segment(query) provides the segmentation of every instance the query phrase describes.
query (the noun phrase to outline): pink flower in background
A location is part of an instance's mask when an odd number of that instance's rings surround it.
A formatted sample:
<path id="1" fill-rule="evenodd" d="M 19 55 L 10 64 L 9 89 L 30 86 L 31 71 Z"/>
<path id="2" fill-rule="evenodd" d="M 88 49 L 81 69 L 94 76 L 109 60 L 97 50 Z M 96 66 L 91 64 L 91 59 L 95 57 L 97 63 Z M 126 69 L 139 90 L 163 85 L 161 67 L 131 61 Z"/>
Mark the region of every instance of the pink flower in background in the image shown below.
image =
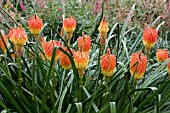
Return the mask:
<path id="1" fill-rule="evenodd" d="M 59 10 L 62 14 L 63 13 L 62 8 L 59 8 Z"/>
<path id="2" fill-rule="evenodd" d="M 26 10 L 26 6 L 24 6 L 21 0 L 19 2 L 20 7 L 23 11 Z"/>
<path id="3" fill-rule="evenodd" d="M 50 1 L 46 0 L 35 0 L 35 4 L 40 7 L 43 8 L 45 7 L 45 3 L 48 3 Z"/>
<path id="4" fill-rule="evenodd" d="M 45 5 L 44 2 L 41 2 L 40 5 L 41 8 L 44 8 Z"/>
<path id="5" fill-rule="evenodd" d="M 96 15 L 98 13 L 102 6 L 101 4 L 97 2 L 94 10 L 94 14 Z"/>

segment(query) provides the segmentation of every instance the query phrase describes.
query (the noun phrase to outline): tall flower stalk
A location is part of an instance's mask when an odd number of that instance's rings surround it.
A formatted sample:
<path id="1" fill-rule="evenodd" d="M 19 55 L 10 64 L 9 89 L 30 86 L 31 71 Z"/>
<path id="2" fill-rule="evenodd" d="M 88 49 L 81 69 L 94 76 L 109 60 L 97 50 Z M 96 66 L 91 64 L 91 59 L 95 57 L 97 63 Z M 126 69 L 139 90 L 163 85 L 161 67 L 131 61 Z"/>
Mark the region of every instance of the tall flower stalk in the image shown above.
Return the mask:
<path id="1" fill-rule="evenodd" d="M 44 41 L 42 45 L 44 50 L 45 57 L 50 61 L 51 61 L 53 52 L 55 46 L 60 47 L 61 46 L 61 42 L 55 40 L 51 40 L 46 42 L 45 43 Z M 52 80 L 52 95 L 51 93 L 52 104 L 53 112 L 55 112 L 55 72 L 54 74 L 55 65 L 56 61 L 60 58 L 61 53 L 62 52 L 58 49 L 55 54 L 56 54 L 54 60 L 54 62 L 52 70 L 52 78 L 51 76 Z"/>
<path id="2" fill-rule="evenodd" d="M 78 101 L 81 101 L 82 99 L 82 92 L 83 88 L 82 90 L 83 84 L 83 77 L 85 69 L 88 64 L 89 60 L 88 52 L 83 52 L 81 46 L 79 50 L 80 51 L 74 52 L 73 56 L 76 68 L 77 68 L 79 75 L 79 96 Z"/>
<path id="3" fill-rule="evenodd" d="M 8 34 L 9 40 L 13 43 L 14 47 L 14 51 L 16 58 L 17 56 L 18 71 L 18 78 L 20 86 L 21 89 L 23 80 L 21 70 L 22 66 L 21 63 L 22 65 L 21 60 L 22 55 L 23 57 L 24 44 L 25 46 L 27 39 L 28 41 L 27 34 L 26 35 L 25 31 L 20 25 L 19 27 L 10 29 Z"/>

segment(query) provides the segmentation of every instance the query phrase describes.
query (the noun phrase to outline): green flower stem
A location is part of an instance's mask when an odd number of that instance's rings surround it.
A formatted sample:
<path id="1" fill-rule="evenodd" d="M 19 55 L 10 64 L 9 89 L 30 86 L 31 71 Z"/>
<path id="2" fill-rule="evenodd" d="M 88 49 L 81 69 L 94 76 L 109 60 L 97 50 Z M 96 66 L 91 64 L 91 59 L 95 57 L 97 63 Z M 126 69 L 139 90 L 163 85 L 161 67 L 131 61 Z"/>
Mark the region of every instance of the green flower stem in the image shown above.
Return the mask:
<path id="1" fill-rule="evenodd" d="M 69 71 L 69 69 L 65 70 L 65 75 L 67 78 Z"/>
<path id="2" fill-rule="evenodd" d="M 134 80 L 132 88 L 132 91 L 136 89 L 138 80 Z M 135 98 L 135 93 L 133 93 L 132 98 L 133 101 Z"/>
<path id="3" fill-rule="evenodd" d="M 104 51 L 105 46 L 103 45 L 101 45 L 101 55 L 105 54 L 103 53 Z"/>
<path id="4" fill-rule="evenodd" d="M 81 102 L 82 98 L 83 85 L 83 76 L 80 76 L 79 81 L 79 92 L 78 101 Z"/>
<path id="5" fill-rule="evenodd" d="M 21 62 L 21 58 L 20 55 L 17 59 L 18 71 L 18 79 L 20 88 L 22 88 L 22 84 L 23 80 L 21 72 L 21 67 L 22 69 Z"/>
<path id="6" fill-rule="evenodd" d="M 56 109 L 55 108 L 55 76 L 54 69 L 55 67 L 53 65 L 52 74 L 52 98 L 51 96 L 52 100 L 52 104 L 53 112 L 55 113 Z M 55 63 L 54 64 L 55 66 Z"/>

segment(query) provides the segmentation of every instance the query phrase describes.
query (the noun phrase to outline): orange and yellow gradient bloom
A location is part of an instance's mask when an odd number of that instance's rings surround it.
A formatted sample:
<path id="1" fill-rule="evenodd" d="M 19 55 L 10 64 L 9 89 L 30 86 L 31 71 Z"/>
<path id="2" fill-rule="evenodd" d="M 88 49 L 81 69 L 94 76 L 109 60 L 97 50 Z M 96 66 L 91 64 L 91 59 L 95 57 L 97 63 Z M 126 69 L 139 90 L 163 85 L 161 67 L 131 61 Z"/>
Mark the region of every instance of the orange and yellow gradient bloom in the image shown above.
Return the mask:
<path id="1" fill-rule="evenodd" d="M 66 70 L 67 70 L 71 67 L 71 63 L 69 57 L 65 54 L 62 52 L 61 51 L 60 62 L 61 66 Z M 63 49 L 70 54 L 68 49 L 66 48 Z M 73 48 L 71 51 L 74 53 L 74 52 Z"/>
<path id="2" fill-rule="evenodd" d="M 44 53 L 46 57 L 49 61 L 51 61 L 53 52 L 55 46 L 60 47 L 62 45 L 60 41 L 52 40 L 45 42 L 42 44 L 44 51 Z M 56 55 L 54 61 L 57 61 L 59 58 L 61 53 L 62 52 L 58 49 L 56 53 Z"/>
<path id="3" fill-rule="evenodd" d="M 156 58 L 158 62 L 162 62 L 168 59 L 168 50 L 166 50 L 158 49 L 156 53 Z"/>
<path id="4" fill-rule="evenodd" d="M 105 79 L 108 79 L 113 73 L 116 66 L 116 56 L 110 53 L 110 49 L 108 47 L 107 52 L 107 53 L 101 56 L 100 65 L 101 63 L 101 72 L 105 77 Z"/>
<path id="5" fill-rule="evenodd" d="M 143 34 L 143 41 L 147 55 L 149 53 L 151 49 L 155 44 L 158 37 L 158 30 L 157 30 L 153 28 L 149 27 L 150 28 L 145 28 Z"/>
<path id="6" fill-rule="evenodd" d="M 101 21 L 100 24 L 99 28 L 98 29 L 100 33 L 100 43 L 103 47 L 104 46 L 106 41 L 107 33 L 109 30 L 108 24 L 106 20 L 106 17 L 104 16 Z"/>
<path id="7" fill-rule="evenodd" d="M 8 36 L 10 41 L 14 44 L 15 54 L 17 56 L 22 56 L 23 51 L 24 47 L 24 44 L 25 46 L 27 39 L 28 41 L 27 35 L 25 31 L 22 27 L 16 27 L 18 28 L 13 28 L 9 30 Z"/>
<path id="8" fill-rule="evenodd" d="M 79 37 L 78 40 L 78 48 L 80 49 L 81 46 L 83 52 L 88 52 L 89 53 L 90 52 L 91 44 L 90 36 L 88 35 L 89 36 L 84 35 L 84 31 L 82 34 L 82 37 Z"/>
<path id="9" fill-rule="evenodd" d="M 69 42 L 71 41 L 72 35 L 76 27 L 76 20 L 74 18 L 74 16 L 73 18 L 70 14 L 69 17 L 65 19 L 64 18 L 63 25 L 64 30 L 66 33 L 66 37 Z"/>
<path id="10" fill-rule="evenodd" d="M 39 34 L 43 26 L 43 22 L 41 18 L 39 18 L 35 13 L 34 16 L 29 18 L 28 21 L 29 28 L 32 34 L 34 35 L 35 39 L 36 41 L 37 39 Z"/>
<path id="11" fill-rule="evenodd" d="M 73 56 L 75 64 L 76 67 L 79 73 L 79 76 L 82 77 L 84 73 L 84 71 L 87 65 L 88 65 L 89 59 L 88 52 L 83 52 L 80 47 L 80 50 L 76 52 L 74 52 Z"/>
<path id="12" fill-rule="evenodd" d="M 5 54 L 7 50 L 6 51 L 6 47 L 8 46 L 8 39 L 6 35 L 4 34 L 2 34 L 0 38 L 0 48 L 4 54 Z"/>
<path id="13" fill-rule="evenodd" d="M 146 70 L 147 64 L 147 57 L 144 55 L 142 55 L 142 51 L 138 52 L 140 53 L 136 53 L 136 52 L 132 54 L 130 61 L 130 72 L 132 76 L 133 76 L 135 80 L 138 80 L 142 78 Z"/>

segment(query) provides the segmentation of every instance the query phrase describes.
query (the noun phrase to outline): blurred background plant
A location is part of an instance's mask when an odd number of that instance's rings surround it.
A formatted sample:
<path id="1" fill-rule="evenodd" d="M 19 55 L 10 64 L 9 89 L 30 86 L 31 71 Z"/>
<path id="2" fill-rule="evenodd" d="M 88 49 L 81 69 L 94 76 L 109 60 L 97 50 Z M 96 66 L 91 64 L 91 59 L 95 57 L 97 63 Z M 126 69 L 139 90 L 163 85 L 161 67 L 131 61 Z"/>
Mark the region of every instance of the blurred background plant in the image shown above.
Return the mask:
<path id="1" fill-rule="evenodd" d="M 13 56 L 14 51 L 11 42 L 7 45 L 7 54 L 0 54 L 0 109 L 1 111 L 25 113 L 29 112 L 34 113 L 52 112 L 65 113 L 91 113 L 89 112 L 96 113 L 140 113 L 169 113 L 170 111 L 170 89 L 169 91 L 170 82 L 167 70 L 167 66 L 168 60 L 162 63 L 157 62 L 155 55 L 156 55 L 156 49 L 166 49 L 170 50 L 169 28 L 170 18 L 169 19 L 170 2 L 165 0 L 157 0 L 153 1 L 149 0 L 91 0 L 20 0 L 0 0 L 0 15 L 0 27 L 4 34 L 8 34 L 10 28 L 13 28 L 21 24 L 28 36 L 28 40 L 24 47 L 23 56 L 18 59 Z M 75 66 L 72 55 L 60 47 L 55 47 L 50 62 L 45 58 L 42 58 L 43 53 L 43 49 L 39 41 L 40 36 L 44 37 L 44 41 L 53 40 L 51 39 L 62 41 L 63 45 L 68 45 L 58 33 L 61 31 L 64 18 L 67 18 L 69 14 L 75 18 L 77 23 L 71 42 L 70 48 L 78 50 L 77 43 L 77 37 L 82 36 L 82 32 L 87 35 L 90 35 L 92 42 L 92 46 L 89 55 L 89 61 L 88 65 L 85 69 L 84 76 L 80 79 L 78 72 Z M 142 50 L 145 55 L 143 42 L 142 44 L 143 28 L 144 28 L 149 26 L 154 27 L 159 31 L 159 36 L 155 46 L 151 49 L 149 57 L 146 71 L 143 78 L 138 81 L 134 81 L 133 77 L 131 77 L 129 64 L 132 53 Z M 114 73 L 106 82 L 100 69 L 100 57 L 106 53 L 107 48 L 110 48 L 110 52 L 116 56 L 117 63 Z M 37 41 L 34 41 L 33 35 L 30 33 L 27 20 L 34 15 L 35 12 L 43 21 L 44 25 Z M 102 17 L 106 15 L 106 19 L 109 25 L 109 29 L 104 50 L 102 51 L 99 42 L 99 33 L 98 28 Z M 69 57 L 72 67 L 68 70 L 64 70 L 58 60 L 54 65 L 55 50 L 56 52 L 58 48 Z M 19 78 L 21 74 L 22 76 L 22 80 Z"/>

